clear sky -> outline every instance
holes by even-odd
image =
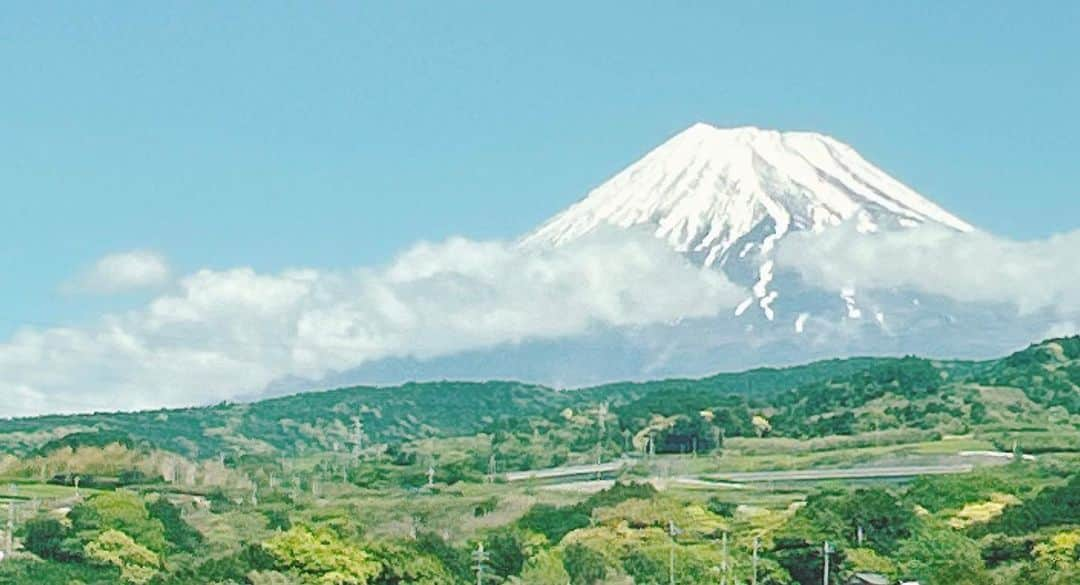
[[[266,272],[292,266],[341,267],[380,264],[416,240],[460,234],[479,239],[515,237],[562,208],[671,134],[694,122],[820,131],[846,141],[875,163],[969,222],[1002,236],[1026,240],[1076,228],[1080,214],[1080,72],[1080,3],[959,2],[643,3],[621,1],[518,3],[181,3],[26,3],[6,6],[0,25],[0,326],[0,340],[20,325],[77,322],[138,299],[71,295],[62,285],[106,253],[134,249],[159,251],[182,273],[204,267],[252,266]]]

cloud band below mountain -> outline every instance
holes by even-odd
[[[649,235],[601,234],[572,245],[550,250],[523,250],[511,244],[453,239],[440,244],[417,244],[385,268],[342,271],[291,270],[269,275],[244,268],[222,271],[201,270],[180,280],[175,289],[138,310],[103,316],[94,327],[24,328],[0,346],[0,416],[107,409],[130,409],[207,403],[250,393],[286,375],[313,377],[390,356],[428,357],[532,339],[576,335],[595,327],[633,326],[721,314],[746,294],[717,271],[697,268]]]
[[[847,224],[821,233],[798,233],[784,240],[777,250],[776,260],[779,266],[795,270],[810,284],[828,289],[906,289],[923,293],[940,295],[962,302],[1006,304],[1014,306],[1022,316],[1043,310],[1066,316],[1080,311],[1080,230],[1041,240],[1023,242],[1002,239],[983,232],[962,233],[930,225],[912,229],[866,234]]]

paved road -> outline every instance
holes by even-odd
[[[548,479],[588,475],[618,471],[628,464],[626,460],[617,460],[609,463],[560,467],[545,469],[504,473],[504,478],[509,482],[520,481],[532,479]]]
[[[863,479],[882,478],[969,473],[975,468],[973,464],[953,464],[947,465],[898,466],[833,469],[818,469],[782,471],[747,472],[706,474],[701,477],[715,480],[744,483],[827,480],[828,479]]]
[[[969,473],[974,469],[974,465],[967,463],[940,465],[919,465],[797,470],[746,472],[712,473],[700,475],[701,479],[726,482],[749,483],[788,481],[807,481],[837,479],[859,479],[912,477],[922,475],[935,475]],[[625,459],[601,464],[569,466],[536,470],[509,472],[502,476],[509,482],[532,480],[559,479],[580,477],[615,472],[630,464]],[[963,453],[969,456],[977,453]],[[692,479],[684,476],[687,481]]]

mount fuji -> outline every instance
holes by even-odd
[[[773,255],[776,245],[792,232],[821,232],[849,221],[861,232],[912,228],[929,223],[965,233],[973,228],[863,159],[853,148],[825,135],[808,132],[782,132],[751,127],[720,129],[700,122],[672,138],[589,193],[587,197],[542,225],[522,240],[524,246],[563,246],[608,225],[623,229],[645,227],[675,250],[708,267],[720,268],[735,282],[746,285],[753,293],[734,310],[739,316],[755,305],[769,321],[777,317],[772,304],[784,293],[776,287]],[[851,315],[859,314],[850,291],[840,291]]]
[[[398,358],[378,361],[326,377],[319,384],[396,383],[411,380],[504,378],[567,387],[618,380],[704,375],[721,370],[784,365],[837,356],[910,353],[977,358],[1011,350],[1045,333],[1048,324],[1038,317],[1021,318],[1001,306],[967,303],[901,289],[869,290],[815,286],[777,260],[784,247],[840,229],[853,231],[852,247],[880,234],[927,228],[952,233],[973,232],[974,228],[861,157],[853,148],[829,136],[811,132],[785,132],[749,127],[722,129],[700,122],[672,137],[516,242],[524,252],[566,247],[597,232],[647,232],[704,270],[718,270],[747,293],[741,302],[721,309],[716,317],[642,326],[600,329],[574,338],[533,340],[428,359]],[[270,392],[296,389],[299,383],[289,380]]]

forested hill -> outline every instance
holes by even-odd
[[[385,387],[355,387],[307,393],[249,403],[131,413],[103,413],[0,420],[0,451],[22,455],[66,445],[122,442],[169,450],[194,458],[207,458],[221,453],[290,454],[353,448],[359,420],[364,442],[394,443],[428,437],[468,435],[533,419],[557,419],[565,409],[583,409],[606,403],[622,428],[635,432],[654,417],[716,412],[726,436],[751,434],[750,419],[757,413],[768,413],[775,435],[799,437],[850,434],[873,428],[948,428],[973,424],[993,424],[996,417],[1038,421],[1050,416],[1067,419],[1080,413],[1080,336],[1046,341],[1002,359],[979,362],[938,361],[915,358],[859,358],[823,361],[803,366],[720,374],[705,378],[612,384],[567,392],[504,380],[481,383],[441,382]]]

